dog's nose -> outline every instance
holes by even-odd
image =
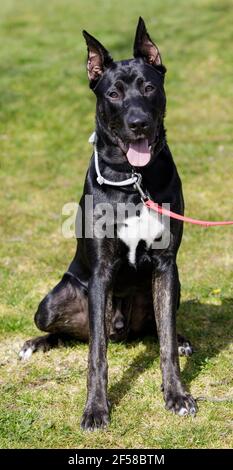
[[[145,118],[135,117],[130,119],[129,118],[128,124],[129,128],[135,133],[141,133],[145,132],[148,128],[149,125],[147,120]]]

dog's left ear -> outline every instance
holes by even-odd
[[[144,20],[140,17],[138,22],[135,39],[134,44],[134,57],[136,58],[140,57],[144,59],[148,64],[156,66],[162,66],[162,61],[160,53],[158,47],[154,44],[149,35],[146,28]]]
[[[108,52],[100,42],[84,30],[83,35],[86,41],[88,53],[87,62],[87,71],[90,82],[91,89],[95,86],[98,80],[104,72],[107,67],[114,61]]]

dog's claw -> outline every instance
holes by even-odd
[[[180,416],[183,416],[188,415],[188,410],[186,408],[182,407],[178,412],[179,417]]]
[[[33,344],[31,340],[25,342],[18,355],[20,360],[24,361],[29,360],[33,353],[35,349],[35,347],[33,347]]]

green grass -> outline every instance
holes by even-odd
[[[113,407],[110,427],[106,432],[82,433],[79,424],[85,400],[87,360],[87,346],[79,344],[35,356],[27,363],[19,363],[17,353],[24,340],[38,333],[33,322],[33,314],[40,299],[57,282],[72,258],[75,248],[75,240],[65,240],[61,234],[61,208],[66,202],[78,200],[91,150],[87,140],[94,127],[94,98],[88,89],[85,68],[86,49],[81,34],[83,28],[98,36],[117,59],[130,57],[136,23],[140,13],[144,16],[151,34],[159,45],[168,71],[166,84],[168,107],[166,122],[169,143],[183,181],[187,214],[204,218],[232,218],[233,133],[232,124],[232,67],[233,57],[232,2],[227,0],[177,0],[152,0],[125,2],[109,2],[102,0],[49,0],[8,0],[0,5],[0,232],[1,237],[0,254],[0,320],[1,336],[0,353],[1,383],[0,420],[0,446],[8,448],[57,447],[90,447],[225,448],[232,447],[233,416],[232,402],[200,402],[197,418],[182,419],[165,411],[160,390],[161,378],[159,368],[158,345],[151,339],[127,345],[109,345],[109,392]],[[186,225],[179,260],[182,289],[182,303],[178,321],[179,329],[191,339],[197,350],[193,358],[181,360],[183,380],[194,396],[223,397],[232,396],[232,336],[233,282],[232,227],[205,229]]]

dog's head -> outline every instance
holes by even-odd
[[[154,147],[157,143],[165,112],[166,100],[163,84],[166,70],[162,63],[161,56],[157,46],[152,41],[146,29],[144,21],[140,17],[137,28],[134,45],[134,59],[115,62],[102,44],[85,31],[83,32],[88,48],[87,70],[91,88],[97,96],[97,122],[110,139],[119,146],[131,165],[137,167],[146,165],[150,163]]]

